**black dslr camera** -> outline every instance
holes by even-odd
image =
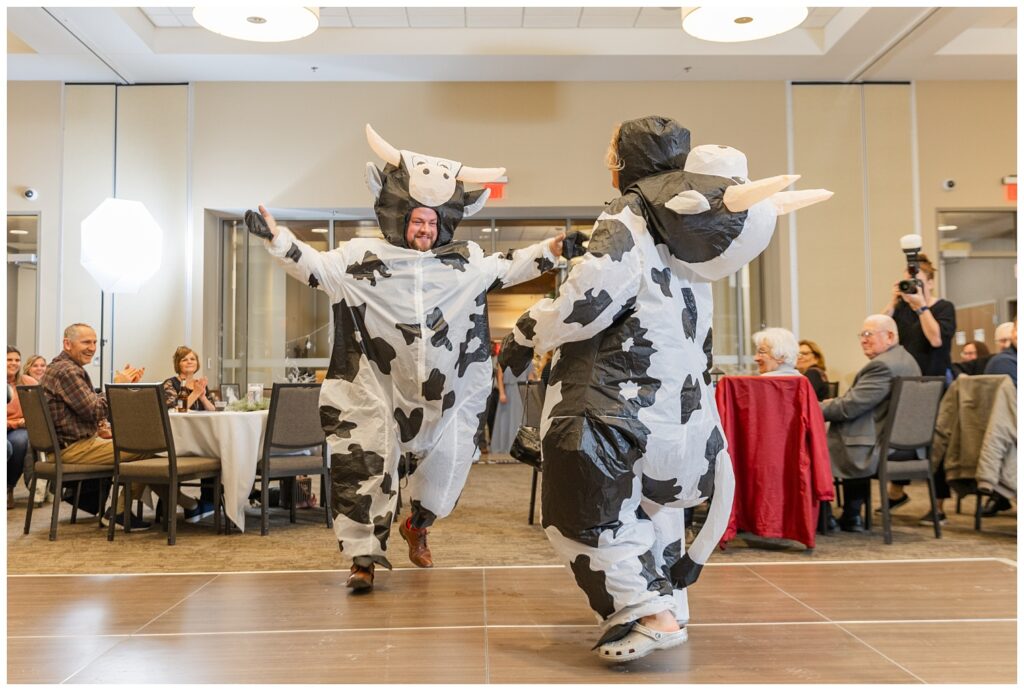
[[[901,250],[905,253],[907,262],[907,270],[912,278],[901,280],[898,285],[898,289],[901,293],[910,294],[916,294],[919,289],[923,289],[923,282],[916,277],[919,270],[919,259],[918,255],[921,249],[922,244],[921,237],[915,234],[909,234],[900,238]]]

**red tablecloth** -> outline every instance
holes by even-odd
[[[802,376],[764,377],[738,376],[721,378],[716,388],[716,399],[736,477],[736,489],[732,515],[720,544],[724,546],[739,530],[765,537],[789,538],[813,549],[820,502],[835,498],[823,416],[809,380]]]

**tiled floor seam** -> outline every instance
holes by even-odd
[[[8,639],[30,640],[34,639],[117,638],[146,638],[204,636],[328,633],[363,633],[405,631],[428,631],[495,629],[509,630],[520,629],[596,628],[596,625],[579,623],[575,624],[508,624],[462,625],[418,627],[372,627],[350,628],[300,629],[243,630],[196,632],[178,632],[78,635],[65,634],[59,635],[9,635]],[[787,621],[688,623],[689,628],[789,626],[901,625],[912,624],[956,624],[1013,623],[1019,620],[1014,617],[1001,618],[947,619],[855,620]]]
[[[739,562],[709,562],[704,568],[720,568],[761,566],[889,564],[976,562],[999,562],[1017,569],[1016,561],[1000,557],[950,557],[946,558],[835,560],[765,561]],[[348,568],[331,569],[253,570],[231,571],[162,572],[108,573],[60,574],[7,574],[7,578],[111,577],[230,575],[317,573],[335,573],[348,575]],[[443,566],[434,566],[433,571],[524,569],[565,569],[564,563],[549,565]],[[396,567],[393,572],[418,571],[418,567]]]
[[[482,584],[483,608],[483,644],[484,666],[484,682],[490,684],[489,643],[488,631],[489,627],[488,622],[488,609],[487,592],[486,569],[481,570]]]

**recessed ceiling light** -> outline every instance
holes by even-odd
[[[193,14],[195,21],[208,30],[234,39],[262,42],[280,42],[298,39],[313,33],[318,28],[319,14],[319,7],[306,7],[281,5],[277,6],[248,7],[244,6],[210,6],[194,7]]]
[[[9,231],[10,234],[19,235],[28,235],[30,231],[15,229]]]
[[[958,229],[958,226],[954,225],[941,225],[936,228],[940,231],[954,231]]]
[[[737,42],[757,40],[780,34],[795,28],[805,20],[808,14],[807,7],[751,7],[708,6],[691,9],[683,8],[682,28],[691,35],[702,40],[718,42]]]
[[[327,234],[329,229],[325,228],[315,228],[310,231],[313,233],[323,234]]]

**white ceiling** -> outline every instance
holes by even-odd
[[[689,81],[720,80],[869,81],[1016,79],[1016,7],[851,7],[813,8],[803,25],[781,36],[739,44],[709,43],[682,32],[680,8],[655,7],[444,7],[322,7],[320,29],[305,39],[279,44],[253,43],[221,37],[195,25],[190,8],[64,8],[8,7],[8,79],[83,82],[147,83],[214,81]]]

